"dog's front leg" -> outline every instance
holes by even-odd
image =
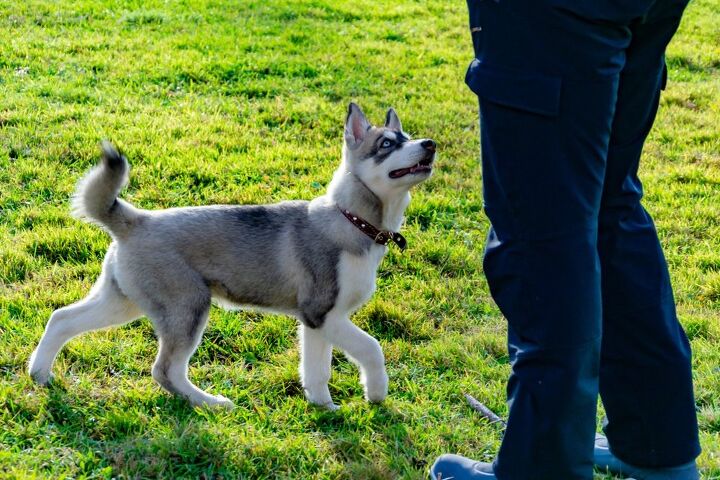
[[[378,341],[350,321],[347,313],[340,314],[329,312],[323,325],[319,330],[328,342],[344,351],[347,356],[360,367],[360,378],[365,390],[365,396],[368,401],[375,402],[382,402],[388,394],[388,378],[385,368],[384,354]]]
[[[328,386],[331,374],[332,346],[319,331],[300,323],[298,331],[300,342],[300,375],[306,398],[310,403],[327,408],[331,410],[335,410],[339,407],[333,403]]]

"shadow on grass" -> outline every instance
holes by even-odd
[[[231,477],[233,473],[229,467],[229,452],[227,440],[219,438],[218,434],[208,429],[203,417],[182,399],[163,395],[139,401],[136,406],[118,409],[117,398],[81,398],[60,382],[54,382],[49,386],[45,409],[47,416],[46,429],[57,433],[56,443],[61,443],[63,448],[77,452],[79,460],[75,464],[81,474],[95,478],[104,469],[116,476],[131,478],[199,478],[203,476],[210,478],[221,476]],[[162,425],[149,425],[154,422]]]
[[[89,397],[86,389],[76,394],[68,383],[59,380],[47,388],[42,430],[54,432],[53,446],[78,453],[80,467],[73,475],[104,478],[99,472],[106,471],[111,477],[131,478],[337,478],[332,472],[340,468],[342,478],[398,478],[396,472],[408,470],[402,463],[417,456],[400,413],[384,406],[348,405],[338,412],[299,408],[295,414],[302,427],[271,422],[259,414],[256,422],[251,408],[239,404],[233,414],[192,408],[182,399],[164,393],[146,398]],[[319,447],[315,441],[318,435],[324,438],[324,447]],[[375,463],[378,453],[389,461]],[[50,465],[43,473],[54,474]],[[287,397],[301,396],[299,392]]]
[[[267,478],[275,476],[293,478],[314,478],[329,474],[327,464],[329,458],[343,473],[342,478],[387,479],[416,474],[427,467],[427,460],[414,444],[406,417],[391,406],[349,403],[337,412],[312,410],[300,413],[303,430],[292,432],[281,425],[255,424],[251,421],[239,426],[235,415],[191,408],[184,400],[164,394],[152,396],[144,399],[88,396],[86,390],[76,393],[68,383],[57,381],[47,387],[41,430],[53,433],[53,447],[75,452],[75,475],[92,477],[153,478]],[[313,439],[323,437],[325,448],[318,448]],[[46,474],[55,473],[51,464],[40,468]]]
[[[71,393],[66,385],[56,380],[46,387],[48,392],[46,410],[51,421],[58,426],[73,426],[84,431],[94,438],[101,438],[96,434],[103,433],[97,429],[98,422],[93,413],[99,410],[106,411],[116,411],[112,404],[114,400],[110,398],[96,399],[81,398]],[[137,413],[141,411],[155,411],[162,410],[167,414],[171,414],[174,420],[181,422],[197,418],[197,414],[187,402],[180,398],[167,396],[158,396],[138,403],[137,408],[130,410],[123,410],[119,412],[130,413]],[[129,428],[127,434],[142,433]]]
[[[346,410],[342,408],[337,412],[321,411],[308,419],[307,428],[323,436],[329,441],[334,457],[344,464],[346,473],[352,478],[376,479],[397,478],[401,475],[415,477],[427,468],[428,461],[414,443],[406,416],[387,404],[376,404],[358,409]],[[375,458],[375,462],[369,462],[367,458]],[[377,462],[378,458],[384,458],[385,462]],[[383,453],[378,452],[379,446]]]

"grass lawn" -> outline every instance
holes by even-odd
[[[451,451],[491,460],[501,436],[465,403],[463,392],[472,394],[500,414],[506,414],[504,387],[509,368],[505,347],[505,322],[490,299],[480,260],[488,223],[482,211],[476,97],[463,85],[464,71],[472,56],[465,2],[282,0],[57,1],[53,2],[0,0],[0,413],[0,478],[421,478],[436,455]],[[266,203],[292,198],[310,199],[322,192],[339,160],[345,108],[355,99],[377,123],[390,105],[397,109],[408,133],[436,138],[441,152],[435,177],[415,191],[404,232],[410,244],[404,255],[392,248],[381,267],[376,296],[354,318],[384,346],[390,377],[390,397],[377,407],[364,402],[355,367],[336,353],[330,391],[343,408],[333,413],[311,408],[303,398],[297,372],[298,355],[294,320],[280,316],[213,310],[205,338],[191,363],[191,377],[202,387],[229,397],[238,405],[232,413],[194,409],[160,390],[149,375],[157,344],[146,318],[119,329],[83,335],[68,344],[56,362],[57,382],[50,390],[33,385],[24,368],[52,310],[84,297],[98,274],[109,236],[69,217],[69,197],[78,178],[97,160],[99,139],[112,138],[125,150],[134,168],[125,197],[144,209],[215,203]],[[695,385],[704,454],[698,459],[705,479],[720,478],[720,54],[720,12],[716,0],[694,0],[668,53],[670,82],[643,158],[647,208],[655,216],[674,279],[679,313],[694,347]]]

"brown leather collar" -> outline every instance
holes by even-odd
[[[385,246],[392,240],[402,251],[406,248],[407,242],[405,238],[400,233],[391,231],[378,229],[362,218],[350,212],[349,210],[343,209],[338,206],[338,208],[349,221],[362,232],[369,237],[376,243]]]

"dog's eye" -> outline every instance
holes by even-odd
[[[393,145],[393,142],[390,140],[387,139],[383,141],[381,145],[382,148],[388,148]]]

